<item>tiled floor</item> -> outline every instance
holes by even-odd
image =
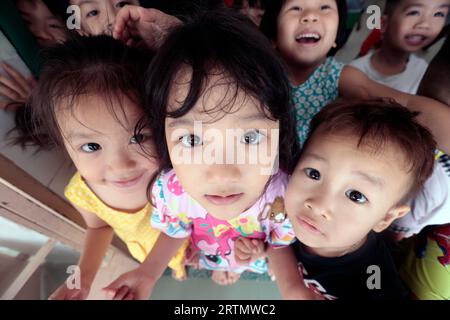
[[[235,284],[228,286],[220,286],[212,282],[211,278],[190,278],[183,282],[179,282],[168,276],[165,276],[160,279],[155,288],[151,298],[158,300],[172,299],[191,300],[226,300],[235,299],[239,300],[244,299],[256,300],[263,299],[271,299],[276,300],[281,298],[275,282],[268,280],[240,280]]]

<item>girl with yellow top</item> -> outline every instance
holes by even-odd
[[[147,188],[157,168],[157,160],[152,156],[154,148],[150,132],[135,134],[135,127],[143,114],[141,99],[144,74],[152,54],[127,47],[109,37],[100,37],[76,38],[50,49],[44,57],[44,64],[38,85],[32,97],[33,122],[36,126],[36,135],[57,146],[64,146],[78,171],[65,189],[65,195],[79,211],[87,224],[86,239],[79,263],[81,274],[81,289],[69,289],[64,282],[52,295],[50,299],[83,299],[87,297],[96,273],[115,232],[127,245],[132,256],[141,263],[150,251],[160,233],[150,226],[151,207],[147,197]],[[185,245],[178,251],[169,264],[179,279],[185,276],[183,264]]]

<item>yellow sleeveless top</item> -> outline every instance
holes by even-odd
[[[133,213],[122,212],[109,207],[99,199],[84,181],[78,171],[73,177],[65,189],[65,195],[70,202],[83,209],[94,214],[111,226],[119,238],[125,242],[132,256],[142,263],[152,248],[160,233],[158,230],[151,227],[151,219],[152,207],[149,202],[143,209]],[[185,252],[188,245],[188,241],[186,241],[169,263],[169,267],[173,269],[176,273],[177,278],[185,276],[185,270],[183,263]]]

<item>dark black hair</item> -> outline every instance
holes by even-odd
[[[70,109],[74,107],[74,103],[82,95],[91,93],[104,96],[113,113],[112,101],[121,101],[121,97],[125,94],[139,105],[143,105],[144,80],[145,72],[153,54],[149,52],[128,47],[119,41],[105,35],[84,37],[73,35],[71,39],[62,44],[58,44],[43,51],[42,56],[43,63],[39,81],[32,94],[31,103],[27,112],[32,116],[30,121],[35,139],[51,146],[62,146],[62,138],[57,119],[57,112],[62,108]],[[126,115],[126,110],[121,111]]]
[[[393,144],[407,163],[408,167],[406,171],[410,172],[413,180],[403,199],[414,197],[432,173],[434,162],[434,154],[436,143],[431,133],[417,121],[418,112],[412,112],[394,101],[382,99],[361,101],[351,101],[341,100],[328,105],[315,115],[311,122],[309,136],[303,149],[305,151],[313,135],[318,131],[333,135],[343,134],[355,136],[358,140],[357,148],[370,145],[374,153],[380,152],[386,145]]]
[[[271,0],[267,3],[263,17],[261,22],[260,29],[267,37],[273,41],[277,41],[277,22],[281,9],[284,4],[286,0]],[[328,56],[332,56],[344,45],[346,38],[347,7],[346,0],[336,0],[339,18],[339,22],[336,39],[336,47],[331,49],[328,53]]]
[[[241,90],[261,103],[261,111],[271,119],[280,121],[279,163],[282,170],[290,172],[293,168],[293,156],[297,154],[299,149],[295,129],[295,124],[292,108],[289,101],[289,85],[284,68],[271,44],[246,17],[230,9],[220,9],[200,13],[195,19],[173,30],[155,56],[149,68],[146,87],[146,109],[147,123],[142,123],[141,128],[148,126],[152,128],[160,163],[159,171],[155,175],[172,167],[166,143],[165,122],[166,117],[177,118],[187,114],[201,97],[212,71],[218,71],[226,80],[230,79],[230,91],[235,95]],[[177,110],[168,111],[168,101],[174,79],[183,67],[192,67],[192,74],[186,99]]]

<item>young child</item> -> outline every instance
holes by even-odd
[[[395,234],[402,234],[404,238],[417,233],[420,233],[411,240],[399,242],[400,253],[406,254],[406,259],[401,262],[400,271],[402,278],[409,287],[417,299],[435,299],[450,300],[450,220],[449,216],[450,208],[450,156],[443,154],[437,160],[433,174],[436,178],[430,178],[421,192],[412,202],[411,206],[413,210],[409,215],[395,221],[394,230]],[[440,51],[432,60],[419,88],[419,93],[436,99],[445,103],[450,103],[450,95],[448,89],[450,85],[450,64],[448,58],[450,51],[450,39],[447,35],[446,41]]]
[[[311,131],[296,168],[289,181],[285,199],[286,210],[298,240],[292,247],[297,258],[299,271],[306,287],[327,299],[405,299],[407,292],[401,282],[388,249],[378,234],[389,226],[393,220],[406,214],[410,210],[406,200],[415,195],[431,173],[433,168],[435,143],[431,134],[414,120],[415,114],[398,105],[379,101],[342,102],[327,106],[316,115],[311,123]],[[293,267],[287,267],[292,260],[271,259],[272,267],[279,281],[293,281],[298,278]],[[285,290],[295,288],[295,283],[278,283],[283,294],[289,296]]]
[[[35,36],[37,41],[41,47],[47,47],[55,44],[64,42],[67,38],[68,33],[65,24],[56,16],[51,12],[43,0],[16,0],[16,6],[27,25],[31,33]]]
[[[427,62],[414,54],[434,41],[444,27],[450,4],[450,0],[387,0],[382,25],[383,40],[380,48],[350,63],[353,66],[365,73],[370,79],[405,93],[416,94],[420,82],[428,66]]]
[[[234,9],[239,11],[243,14],[247,16],[255,25],[259,27],[264,13],[265,5],[265,1],[263,0],[234,0],[233,3],[233,7]]]
[[[450,149],[447,138],[450,134],[450,127],[447,122],[450,117],[450,109],[446,106],[431,99],[405,94],[370,80],[362,71],[350,66],[345,66],[327,55],[332,54],[333,47],[339,47],[344,22],[341,17],[345,12],[345,0],[275,0],[268,3],[261,25],[262,31],[273,40],[278,51],[285,62],[291,82],[291,102],[294,106],[297,123],[297,130],[300,142],[303,146],[308,134],[310,121],[315,114],[328,103],[336,99],[338,95],[352,99],[366,99],[374,97],[387,97],[392,98],[412,111],[420,112],[418,119],[421,123],[431,130],[436,139],[441,150],[448,153]]]
[[[257,272],[266,271],[266,262],[262,259],[247,265],[238,265],[233,257],[236,237],[259,239],[273,246],[287,246],[293,239],[292,228],[285,215],[282,205],[287,176],[283,171],[291,167],[291,158],[298,148],[288,95],[288,83],[281,64],[266,38],[244,17],[224,10],[209,12],[175,31],[170,35],[153,60],[147,82],[148,99],[145,104],[153,108],[146,113],[156,141],[162,142],[157,146],[161,158],[160,173],[152,187],[152,201],[155,205],[151,225],[162,230],[163,234],[141,267],[122,276],[106,288],[117,299],[131,297],[139,299],[147,298],[164,269],[169,257],[188,236],[199,252],[199,266],[213,271],[213,280],[220,284],[234,283],[244,269]],[[126,285],[130,290],[124,294],[118,289]]]
[[[118,41],[105,36],[95,37],[77,37],[47,51],[38,86],[33,94],[31,106],[37,133],[44,133],[51,138],[55,145],[64,147],[78,171],[65,189],[65,195],[83,217],[87,226],[85,245],[79,263],[81,274],[81,288],[71,290],[64,284],[52,295],[50,299],[83,299],[87,297],[94,278],[114,233],[125,242],[132,256],[140,262],[144,260],[160,233],[148,224],[151,213],[146,191],[151,178],[159,165],[154,156],[154,149],[150,129],[137,134],[135,130],[136,123],[143,115],[142,100],[144,72],[150,61],[151,53],[127,48]],[[184,277],[183,259],[184,247],[181,248],[168,266],[176,271],[178,277]]]
[[[126,1],[114,0],[94,0],[90,1],[76,0],[70,0],[70,5],[76,5],[80,7],[81,21],[80,19],[81,27],[81,32],[84,34],[96,35],[105,34],[111,35],[114,27],[116,16],[121,9],[126,5],[134,5],[139,6],[139,0],[130,0]]]

